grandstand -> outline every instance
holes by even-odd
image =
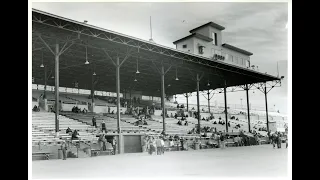
[[[40,112],[33,112],[32,117],[33,132],[32,137],[35,158],[58,158],[61,141],[68,141],[71,148],[71,156],[82,157],[91,157],[95,151],[100,149],[97,136],[101,133],[101,122],[105,122],[107,130],[106,135],[117,140],[117,153],[123,153],[142,152],[143,137],[151,134],[158,135],[162,133],[168,136],[178,135],[187,139],[192,147],[196,147],[194,140],[203,135],[201,128],[210,127],[209,137],[215,131],[235,136],[242,130],[247,132],[248,136],[252,136],[249,132],[260,127],[268,127],[268,119],[280,121],[285,119],[274,114],[264,115],[254,111],[242,114],[238,109],[227,109],[226,102],[224,108],[212,108],[211,114],[205,109],[199,110],[200,116],[196,119],[192,114],[200,109],[200,103],[195,107],[190,106],[188,113],[185,108],[177,108],[177,104],[166,99],[168,97],[189,92],[224,88],[225,97],[228,87],[236,87],[249,84],[272,82],[272,88],[280,82],[280,78],[255,71],[245,67],[227,63],[218,59],[214,56],[210,58],[166,47],[86,24],[33,9],[32,13],[34,56],[32,60],[34,83],[37,87],[32,90],[32,104],[40,107]],[[178,125],[176,119],[165,116],[177,113],[182,110],[187,115],[188,126]],[[54,91],[46,88],[38,89],[43,85],[47,86],[48,79],[47,74],[49,70],[56,73],[60,78],[53,78],[51,84],[55,84]],[[146,119],[147,125],[135,125],[146,109],[152,109],[151,117]],[[64,132],[68,127],[79,132],[80,140],[70,140],[70,135]],[[199,140],[206,149],[211,139],[206,137]],[[73,107],[89,110],[87,113],[77,112],[72,112]],[[212,124],[220,118],[227,125]],[[92,123],[92,116],[95,116],[98,127],[94,127]],[[209,87],[206,83],[209,78],[216,84]],[[246,57],[253,54],[240,49]],[[229,45],[224,45],[235,51],[240,50]],[[210,121],[202,120],[212,116],[216,117]],[[189,133],[194,129],[198,129],[198,133]],[[141,73],[136,73],[138,69],[138,60]],[[162,59],[161,63],[151,59]],[[230,119],[234,115],[238,120]],[[236,128],[236,124],[240,124],[241,128]],[[55,64],[50,60],[55,57]],[[231,138],[229,144],[235,143]],[[230,122],[229,130],[226,122]],[[179,69],[179,79],[176,77]],[[176,83],[172,84],[174,76]],[[59,58],[66,59],[59,62]],[[42,96],[46,90],[46,97]],[[141,97],[147,97],[148,101]],[[247,118],[251,118],[250,124]],[[179,149],[178,139],[176,143]],[[267,135],[261,131],[260,134]]]

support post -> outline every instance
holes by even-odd
[[[164,66],[161,66],[161,100],[163,120],[163,133],[167,132],[166,131],[165,120],[165,104],[164,100],[165,96],[164,79],[164,74],[165,76],[164,70]]]
[[[188,103],[188,96],[189,98],[188,93],[186,93],[187,106],[187,112],[189,112]]]
[[[117,101],[117,129],[119,136],[119,143],[118,141],[119,147],[119,153],[122,154],[124,153],[123,144],[123,138],[120,125],[120,62],[119,57],[117,57],[116,62],[116,85]]]
[[[45,75],[44,80],[44,85],[45,83],[44,87],[44,91],[43,100],[44,104],[43,109],[44,107],[45,111],[48,111],[47,100],[46,96],[47,82],[47,69],[45,65],[44,70],[44,77]]]
[[[201,129],[200,123],[200,119],[201,121],[200,116],[200,111],[199,96],[199,83],[200,81],[199,74],[197,74],[197,80],[196,78],[197,86],[197,104],[198,118],[198,133],[201,134],[200,127]]]
[[[251,131],[250,124],[251,126],[250,121],[250,117],[249,102],[249,95],[248,90],[249,92],[248,85],[247,83],[246,86],[246,92],[247,102],[247,106],[248,120],[248,129],[250,133]]]
[[[91,112],[94,112],[95,103],[94,100],[94,76],[92,73],[91,77],[92,75],[92,79],[91,94],[91,101],[92,99],[91,108]]]
[[[265,101],[266,109],[266,113],[267,127],[267,132],[269,132],[269,127],[268,114],[268,110],[267,99],[267,95],[266,82],[265,85],[264,89],[265,97]]]
[[[227,83],[225,79],[224,91],[224,95],[225,107],[225,115],[226,123],[225,121],[226,125],[226,132],[228,132],[228,123],[227,108],[227,100],[226,91]]]
[[[57,43],[55,47],[55,127],[56,137],[60,136],[59,135],[59,103],[60,103],[59,100],[59,44]]]
[[[209,89],[207,93],[208,97],[208,108],[210,114],[210,97],[209,96],[210,94]]]

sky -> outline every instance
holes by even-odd
[[[268,106],[269,110],[278,110],[282,113],[287,114],[288,96],[288,31],[287,27],[288,19],[288,5],[284,2],[277,3],[273,2],[259,2],[254,3],[242,2],[217,2],[187,3],[183,2],[175,3],[158,2],[160,3],[145,2],[125,3],[116,2],[33,2],[31,7],[37,9],[82,22],[86,19],[89,24],[145,40],[150,40],[150,29],[149,18],[152,17],[152,38],[157,43],[168,47],[175,48],[175,46],[172,42],[190,34],[189,30],[211,21],[226,27],[222,34],[222,43],[227,43],[253,53],[251,57],[251,65],[259,66],[259,72],[266,72],[272,75],[277,75],[277,64],[278,62],[279,75],[286,77],[282,80],[281,87],[274,87],[268,94]],[[265,109],[265,95],[257,89],[249,92],[249,97],[252,108]],[[234,104],[246,106],[246,91],[236,92],[227,93],[227,103],[232,106]],[[222,105],[224,101],[223,93],[214,95],[211,101],[211,105],[218,104]],[[186,104],[186,98],[182,96],[177,96],[178,103]],[[200,105],[207,105],[207,100],[202,96],[200,96]],[[196,104],[196,96],[189,97],[189,103]]]

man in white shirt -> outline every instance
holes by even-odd
[[[159,139],[161,140],[161,154],[164,154],[165,148],[165,146],[164,148],[165,144],[163,138]]]

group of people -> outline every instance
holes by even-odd
[[[117,151],[117,142],[115,137],[113,136],[109,136],[109,138],[106,134],[106,133],[103,132],[97,136],[99,137],[98,139],[98,143],[100,147],[100,151],[107,151],[105,150],[110,149],[112,148],[112,152],[114,156],[115,155]]]
[[[282,138],[283,135],[279,132],[276,132],[270,136],[270,139],[274,149],[277,144],[277,148],[281,148]],[[286,144],[286,149],[288,146],[288,142],[287,137],[285,140]]]
[[[35,112],[39,112],[40,110],[39,106],[37,106],[35,105],[32,110]]]
[[[79,109],[77,106],[75,106],[72,108],[72,112],[77,113],[86,113],[89,111],[85,108],[84,107],[82,111],[80,107]]]
[[[164,144],[164,140],[163,137],[155,136],[148,136],[150,137],[146,137],[145,142],[146,146],[144,147],[147,148],[143,151],[149,151],[147,152],[151,155],[154,153],[158,155],[163,155],[165,150]]]
[[[188,121],[184,118],[185,119],[182,118],[178,120],[177,124],[181,126],[183,125],[182,121],[185,120],[184,126],[185,125],[186,126],[188,126]]]

